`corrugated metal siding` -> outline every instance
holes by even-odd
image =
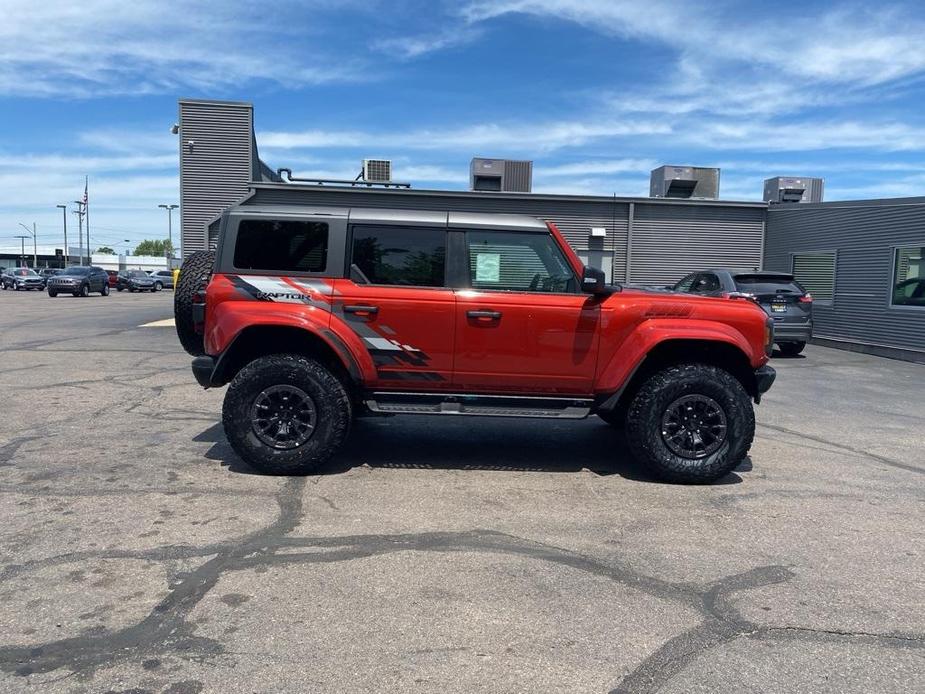
[[[819,251],[837,251],[837,257],[834,301],[832,306],[814,305],[814,331],[816,336],[866,344],[925,351],[925,310],[889,306],[892,281],[894,246],[925,246],[925,202],[918,198],[918,202],[900,201],[872,201],[866,206],[861,201],[849,204],[827,203],[812,206],[800,204],[772,207],[768,215],[765,264],[768,269],[790,271],[792,253]]]
[[[249,201],[255,204],[299,204],[449,211],[526,214],[554,222],[575,251],[596,250],[613,253],[614,260],[613,277],[614,281],[624,281],[627,233],[628,203],[605,201],[568,201],[548,200],[540,197],[524,199],[490,195],[469,198],[422,195],[404,192],[388,195],[356,189],[349,192],[326,190],[320,186],[316,188],[269,189],[257,188],[255,196]],[[607,236],[591,238],[591,227],[606,228]]]
[[[180,135],[181,233],[182,250],[184,255],[207,248],[208,242],[206,226],[214,217],[248,193],[253,171],[253,136],[252,107],[248,104],[180,101]]]
[[[657,205],[636,203],[633,225],[631,268],[631,282],[646,284],[667,284],[676,282],[690,272],[715,267],[750,270],[761,268],[762,242],[765,213],[765,208],[727,207],[720,205]]]

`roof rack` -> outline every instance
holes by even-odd
[[[293,177],[291,169],[285,168],[279,168],[276,173],[282,178],[285,172],[285,177],[284,182],[299,183],[311,183],[320,186],[329,184],[343,186],[356,187],[360,187],[364,186],[369,187],[379,186],[387,188],[403,188],[410,189],[412,184],[401,182],[377,182],[360,180],[360,177],[354,180],[344,179],[322,179]]]

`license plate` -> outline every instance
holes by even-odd
[[[784,313],[788,310],[786,304],[771,304],[771,308],[772,312],[779,313]]]

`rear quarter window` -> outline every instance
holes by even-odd
[[[262,220],[250,219],[239,222],[234,253],[234,268],[243,269],[291,272],[324,272],[327,263],[329,227],[326,222],[291,220]]]

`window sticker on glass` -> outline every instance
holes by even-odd
[[[500,282],[500,253],[478,253],[476,257],[476,282]]]

